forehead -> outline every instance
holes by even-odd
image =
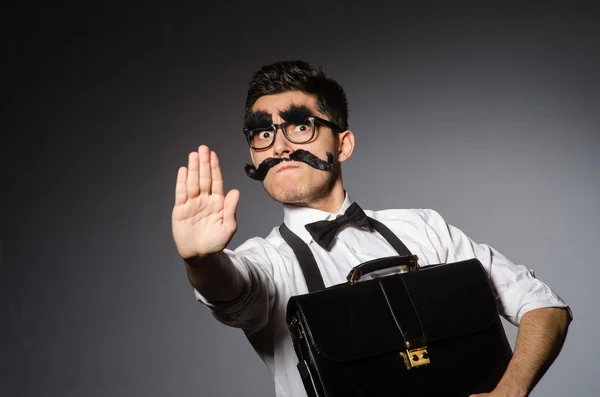
[[[262,111],[272,115],[277,115],[293,106],[303,106],[311,110],[314,115],[325,116],[316,109],[318,108],[316,98],[313,96],[300,91],[292,91],[288,92],[262,96],[257,99],[252,108],[252,112]]]

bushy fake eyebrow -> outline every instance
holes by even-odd
[[[272,116],[268,113],[259,109],[258,111],[247,113],[244,118],[244,124],[245,128],[252,129],[260,128],[269,126],[273,124]]]
[[[287,122],[296,123],[304,123],[308,117],[312,116],[312,111],[307,107],[303,105],[291,105],[288,109],[280,110],[279,113],[281,117]]]

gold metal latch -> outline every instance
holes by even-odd
[[[400,352],[400,356],[402,357],[406,367],[409,370],[413,368],[422,366],[430,364],[430,360],[429,355],[427,349],[427,342],[425,338],[424,338],[410,340],[405,342],[406,350],[405,352]]]
[[[290,321],[289,324],[290,328],[293,329],[298,339],[302,339],[304,334],[304,331],[302,325],[296,316],[293,316]]]

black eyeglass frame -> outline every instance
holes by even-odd
[[[299,142],[292,140],[287,134],[285,128],[287,124],[297,124],[299,123],[285,122],[278,124],[272,124],[263,128],[254,128],[256,129],[243,128],[243,132],[246,138],[248,145],[254,150],[260,151],[268,149],[274,144],[278,130],[281,129],[286,139],[290,142],[296,144],[302,144],[310,142],[314,137],[316,133],[315,123],[318,123],[330,128],[335,133],[343,132],[344,130],[328,120],[326,120],[316,116],[309,116],[306,120],[311,122],[312,126],[312,134],[309,139]],[[272,142],[266,147],[258,148],[253,147],[250,140],[250,132],[255,130],[265,131],[269,130],[273,132]]]

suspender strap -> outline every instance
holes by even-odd
[[[322,277],[315,259],[307,244],[294,233],[283,223],[279,228],[280,235],[292,249],[301,267],[309,292],[313,292],[325,288]],[[382,223],[372,218],[368,217],[371,226],[384,237],[389,244],[397,251],[400,256],[409,256],[413,255],[397,236],[386,226]]]
[[[279,228],[280,234],[286,242],[292,249],[301,267],[309,292],[313,292],[325,288],[323,280],[317,264],[312,253],[307,244],[294,233],[283,223]]]
[[[412,254],[408,249],[396,235],[386,226],[382,223],[372,218],[368,217],[370,223],[373,228],[382,235],[393,248],[397,251],[400,256],[411,256]]]

